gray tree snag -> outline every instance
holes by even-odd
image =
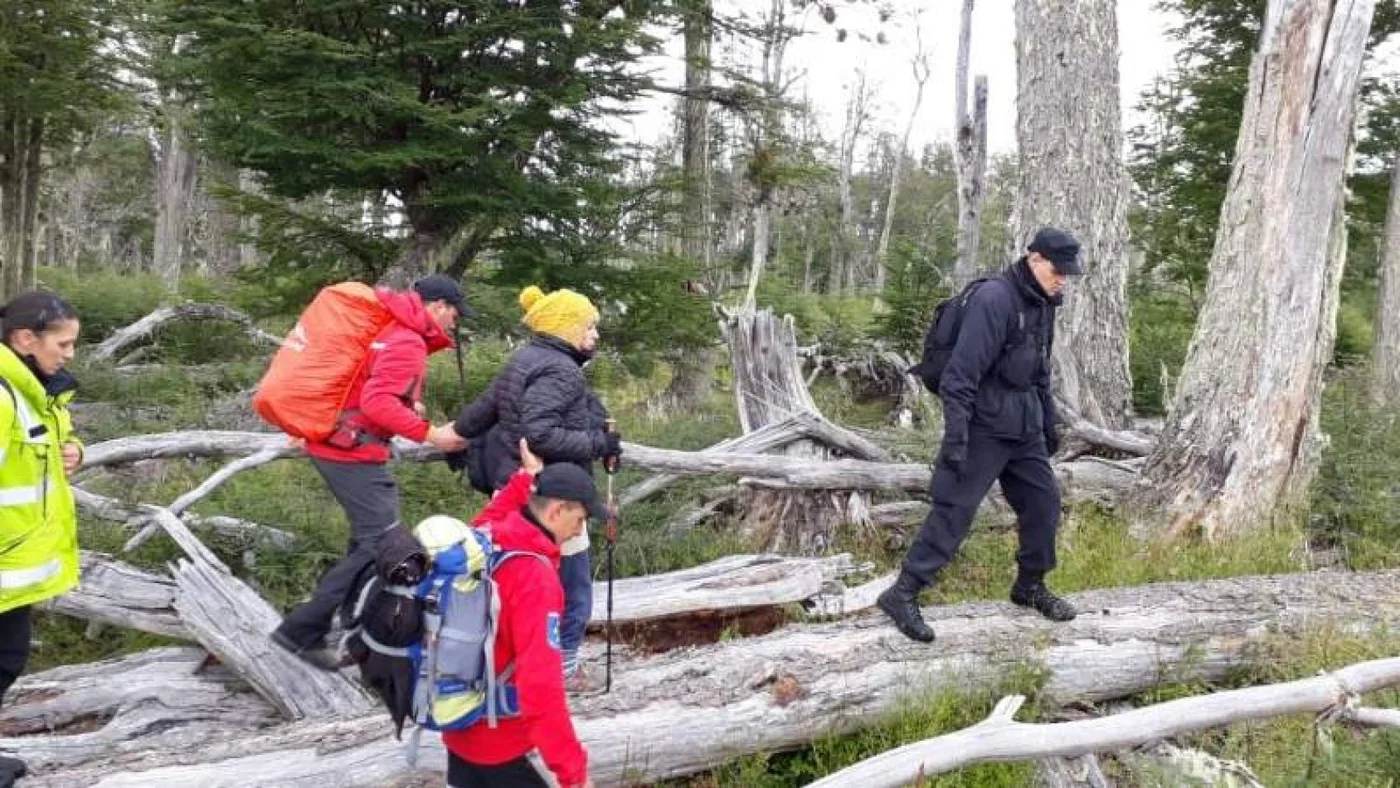
[[[753,309],[757,288],[768,257],[774,198],[777,190],[776,171],[782,148],[781,140],[783,115],[782,100],[789,85],[784,80],[784,59],[788,45],[801,31],[788,24],[786,0],[771,0],[770,10],[764,21],[762,34],[761,87],[763,99],[757,118],[751,118],[747,123],[751,153],[748,178],[753,189],[751,209],[752,248],[745,300],[746,308]]]
[[[968,75],[970,55],[972,22],[975,0],[964,0],[955,75],[955,124],[954,163],[957,182],[958,217],[957,256],[954,273],[956,286],[961,287],[976,276],[980,239],[980,216],[985,194],[984,184],[987,161],[987,84],[985,75],[976,76],[971,107],[968,102]]]
[[[843,126],[839,147],[838,190],[840,211],[834,248],[832,271],[828,284],[828,291],[832,293],[853,292],[856,285],[858,266],[855,238],[856,228],[854,196],[852,186],[855,152],[865,125],[870,118],[870,109],[873,93],[863,69],[857,69],[848,87]]]
[[[1270,0],[1250,75],[1240,136],[1212,260],[1205,299],[1162,438],[1150,456],[1134,491],[1133,516],[1140,533],[1223,535],[1264,528],[1297,508],[1314,477],[1323,441],[1317,424],[1324,368],[1331,357],[1342,267],[1344,186],[1362,60],[1375,0]]]
[[[197,157],[190,144],[185,121],[185,110],[176,97],[164,96],[163,129],[157,141],[156,162],[157,187],[156,192],[156,221],[153,250],[153,269],[169,293],[178,290],[188,247],[190,217],[196,194]]]
[[[895,155],[884,212],[883,224],[877,247],[875,277],[875,290],[883,293],[886,279],[886,267],[889,244],[899,193],[902,183],[905,158],[908,153],[910,137],[922,103],[926,84],[930,76],[929,53],[925,50],[920,21],[915,17],[916,51],[911,60],[911,67],[916,85],[914,100]]]
[[[681,250],[684,257],[700,263],[708,279],[712,263],[711,220],[710,113],[711,66],[710,55],[713,35],[712,0],[690,0],[683,7],[683,26],[686,66],[686,93],[682,103],[682,173]],[[666,391],[666,399],[679,410],[703,404],[710,392],[719,355],[717,347],[683,348],[672,357],[673,377]]]
[[[1067,229],[1080,240],[1087,275],[1068,284],[1059,318],[1053,356],[1054,383],[1058,394],[1085,420],[1114,431],[1129,426],[1132,387],[1128,364],[1127,276],[1129,265],[1127,211],[1131,184],[1123,161],[1118,62],[1119,51],[1115,0],[1018,0],[1016,5],[1018,89],[1017,137],[1020,154],[1020,184],[1011,228],[1014,241],[1023,249],[1038,228],[1049,224]]]
[[[1384,232],[1384,239],[1380,272],[1380,290],[1376,309],[1374,341],[1371,363],[1370,395],[1372,403],[1381,407],[1393,407],[1400,399],[1400,155],[1397,155],[1393,167]]]

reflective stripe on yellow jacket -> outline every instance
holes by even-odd
[[[78,554],[74,498],[62,463],[62,444],[76,441],[67,407],[73,391],[50,397],[39,380],[8,346],[0,344],[0,469],[0,612],[42,601],[74,588],[78,579]]]

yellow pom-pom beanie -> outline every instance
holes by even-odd
[[[518,302],[525,311],[523,322],[536,333],[554,336],[570,343],[573,347],[581,349],[585,333],[599,319],[599,312],[587,297],[569,289],[559,289],[547,294],[539,287],[532,285],[521,291]]]

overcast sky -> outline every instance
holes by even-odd
[[[951,140],[954,95],[953,79],[962,0],[893,0],[892,5],[902,10],[881,26],[873,8],[843,7],[835,25],[828,25],[813,13],[804,20],[810,33],[791,44],[786,65],[790,77],[800,77],[792,95],[806,94],[818,110],[828,140],[839,138],[848,86],[857,70],[864,70],[870,83],[877,86],[875,126],[896,133],[901,132],[912,107],[915,85],[909,61],[916,50],[914,9],[923,9],[919,23],[932,71],[911,139],[914,151],[929,142]],[[979,0],[973,21],[971,71],[988,76],[988,144],[992,153],[1014,151],[1016,77],[1013,0]],[[1119,0],[1120,76],[1126,129],[1139,122],[1132,109],[1151,80],[1170,69],[1175,49],[1166,32],[1174,19],[1154,9],[1152,0]],[[624,137],[641,142],[654,142],[669,130],[675,98],[658,97],[640,115],[621,123]],[[676,85],[683,83],[682,47],[678,38],[667,43],[667,56],[655,62],[659,76]],[[745,8],[755,15],[769,4],[764,0],[716,0],[717,10]],[[883,45],[859,39],[858,31],[872,35],[882,29],[889,41]],[[845,27],[853,33],[842,43],[836,40],[836,27]],[[714,56],[719,58],[724,41],[716,41]]]

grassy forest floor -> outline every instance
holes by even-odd
[[[1082,504],[1067,511],[1060,538],[1061,567],[1050,577],[1057,591],[1304,570],[1327,564],[1362,570],[1400,566],[1400,420],[1363,406],[1361,369],[1339,366],[1326,392],[1322,420],[1331,440],[1308,512],[1266,533],[1211,544],[1142,545],[1113,512]],[[263,368],[262,356],[235,329],[201,325],[166,329],[149,361],[164,364],[162,370],[131,375],[79,362],[76,371],[82,383],[76,420],[88,443],[136,433],[203,428],[254,428],[237,396],[254,385]],[[321,571],[342,554],[346,536],[344,517],[307,463],[284,460],[238,476],[195,508],[201,513],[233,515],[293,532],[294,548],[282,550],[214,540],[212,547],[269,600],[284,609],[310,590]],[[1361,736],[1315,730],[1311,718],[1288,718],[1201,733],[1184,742],[1250,764],[1268,786],[1394,786],[1400,783],[1400,732],[1376,732]],[[986,715],[999,696],[1014,691],[1030,695],[1021,720],[1052,720],[1055,716],[1034,703],[1040,679],[1030,667],[993,693],[912,698],[883,725],[854,736],[827,739],[799,752],[744,757],[716,771],[675,783],[690,786],[794,786],[894,746],[972,724]],[[601,358],[589,373],[630,441],[667,448],[699,449],[740,431],[722,373],[706,407],[669,414],[652,406],[667,384],[667,369],[657,364],[648,375],[630,374],[615,359]],[[687,480],[625,511],[616,563],[622,576],[671,571],[751,548],[720,521],[678,533],[662,528],[668,518],[717,479]],[[1297,678],[1359,660],[1400,653],[1400,635],[1386,631],[1361,635],[1320,630],[1302,642],[1277,643],[1222,684],[1229,687]],[[1004,598],[1014,574],[1014,530],[983,525],[974,529],[963,552],[925,599],[926,604]],[[84,622],[42,614],[30,670],[97,659],[154,645],[158,637],[111,629],[92,634]],[[936,448],[932,434],[891,427],[886,400],[859,401],[825,377],[813,387],[818,406],[835,422],[872,431],[882,443],[913,461],[925,461]],[[89,489],[133,501],[169,502],[212,472],[214,463],[153,462],[93,475],[83,482]],[[483,503],[444,464],[403,464],[395,467],[409,523],[433,513],[471,514]],[[1145,303],[1136,314],[1152,322],[1135,325],[1134,343],[1142,409],[1161,401],[1155,369],[1173,357],[1179,365],[1189,334],[1157,304]],[[132,282],[65,282],[85,321],[84,334],[91,342],[144,313],[147,299]],[[435,358],[427,400],[433,419],[440,421],[483,386],[510,350],[506,343],[492,339],[471,345],[467,394],[460,390],[451,358]],[[918,522],[892,530],[845,529],[834,547],[885,569],[895,566]],[[1033,783],[1034,766],[1012,764],[970,768],[931,782],[940,786],[1017,786]],[[81,540],[86,549],[117,553],[129,534],[110,523],[82,517]],[[155,538],[126,559],[143,566],[161,567],[177,554],[169,539]],[[1159,688],[1129,702],[1143,704],[1219,688],[1180,683],[1164,675]],[[1109,760],[1105,769],[1133,785],[1154,785],[1152,776]],[[623,470],[619,490],[644,477],[640,472]],[[1400,691],[1376,699],[1378,705],[1400,705]],[[275,320],[265,323],[271,331],[287,328]]]

